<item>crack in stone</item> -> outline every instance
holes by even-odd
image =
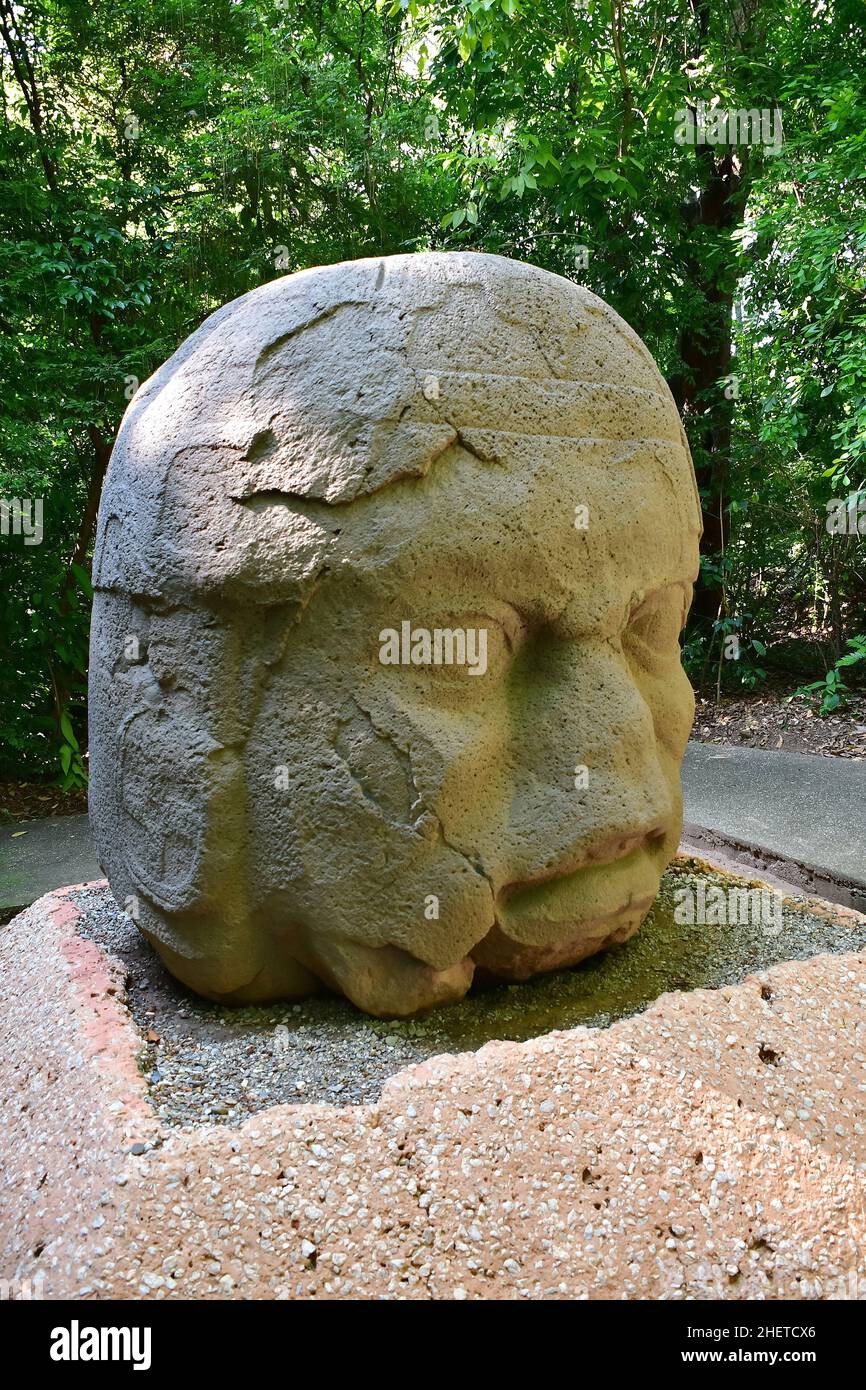
[[[253,385],[257,382],[260,372],[280,349],[302,333],[330,319],[343,308],[352,307],[363,308],[368,306],[368,300],[347,299],[332,304],[322,309],[311,317],[278,337],[264,348],[258,355],[253,370]]]
[[[350,760],[350,750],[343,751],[338,745],[342,730],[338,731],[334,748],[349,769],[353,778],[367,801],[371,803],[390,824],[416,827],[419,817],[412,815],[416,808],[423,804],[412,766],[410,752],[398,743],[388,730],[379,727],[370,712],[360,702],[354,693],[350,699],[356,710],[376,739],[380,739],[388,746],[401,770],[405,781],[408,820],[396,819],[393,807],[388,808]],[[415,793],[415,801],[409,801],[409,786]],[[351,718],[345,718],[341,721],[345,727],[351,724]]]

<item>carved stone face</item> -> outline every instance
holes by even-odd
[[[464,995],[477,968],[510,979],[573,963],[633,933],[647,913],[681,831],[679,769],[694,710],[677,645],[697,568],[700,515],[687,446],[673,401],[644,345],[601,300],[553,274],[493,256],[450,253],[392,257],[306,271],[265,286],[217,312],[135,396],[116,446],[100,514],[91,664],[91,814],[111,886],[177,976],[200,993],[242,1002],[306,994],[326,983],[374,1014],[402,1014]]]

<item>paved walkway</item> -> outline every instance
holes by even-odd
[[[692,743],[688,747],[682,773],[687,831],[692,827],[707,829],[773,856],[812,868],[831,878],[866,887],[866,762],[821,756],[720,745]]]
[[[0,909],[26,905],[55,888],[104,877],[96,859],[87,815],[52,817],[5,826],[0,829]]]
[[[696,831],[708,831],[781,860],[802,864],[831,879],[866,886],[866,762],[733,746],[690,743],[683,767],[686,838],[694,840]],[[25,822],[0,829],[0,908],[25,905],[54,888],[101,877],[85,815]]]

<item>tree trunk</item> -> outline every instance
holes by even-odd
[[[683,268],[691,288],[704,307],[701,316],[681,325],[678,343],[681,371],[669,382],[690,437],[703,510],[702,554],[718,558],[727,545],[725,482],[731,439],[733,391],[726,397],[724,379],[730,375],[732,355],[732,318],[736,279],[732,267],[719,258],[700,253],[704,248],[688,251]],[[707,228],[720,235],[730,232],[742,224],[746,201],[744,177],[747,153],[728,150],[719,156],[712,147],[699,147],[697,153],[703,172],[701,191],[685,211],[690,229]],[[712,579],[697,588],[693,609],[694,616],[714,619],[722,608],[723,594],[721,582]]]

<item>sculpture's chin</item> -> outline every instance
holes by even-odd
[[[596,953],[627,940],[640,926],[655,900],[653,895],[630,899],[621,910],[584,918],[548,915],[543,928],[544,943],[518,940],[519,915],[503,911],[469,956],[440,971],[395,946],[370,947],[361,943],[331,938],[316,943],[315,958],[300,962],[278,939],[271,939],[268,961],[247,962],[182,956],[146,930],[146,935],[173,976],[196,993],[220,1003],[238,1006],[304,998],[327,987],[343,995],[366,1013],[383,1018],[404,1017],[461,1000],[470,989],[476,969],[498,979],[521,982],[537,974],[573,966]]]
[[[501,980],[519,981],[544,972],[571,967],[598,952],[627,940],[639,927],[655,901],[665,860],[665,844],[655,842],[637,848],[615,860],[590,864],[559,877],[516,885],[504,891],[484,924],[482,939],[460,960],[435,965],[396,945],[370,945],[338,935],[272,929],[250,935],[230,952],[185,955],[144,925],[142,929],[174,976],[201,995],[231,1005],[264,1004],[279,1000],[299,999],[329,987],[369,1014],[386,1018],[402,1017],[462,1000],[471,987],[476,969]],[[217,933],[199,933],[200,939],[208,946]]]
[[[404,1017],[420,1011],[458,1001],[464,997],[472,983],[475,966],[472,958],[466,957],[449,968],[438,970],[395,946],[369,947],[357,942],[331,940],[318,942],[316,948],[316,971],[325,982],[367,1013],[384,1018]]]
[[[383,1018],[402,1017],[463,999],[471,985],[476,964],[468,956],[447,969],[437,970],[395,946],[369,947],[357,942],[332,940],[320,942],[309,968],[289,953],[284,944],[275,939],[270,946],[271,958],[253,970],[243,962],[184,957],[145,932],[172,975],[197,994],[223,1004],[239,1006],[305,998],[327,987],[344,996],[366,1013]]]

